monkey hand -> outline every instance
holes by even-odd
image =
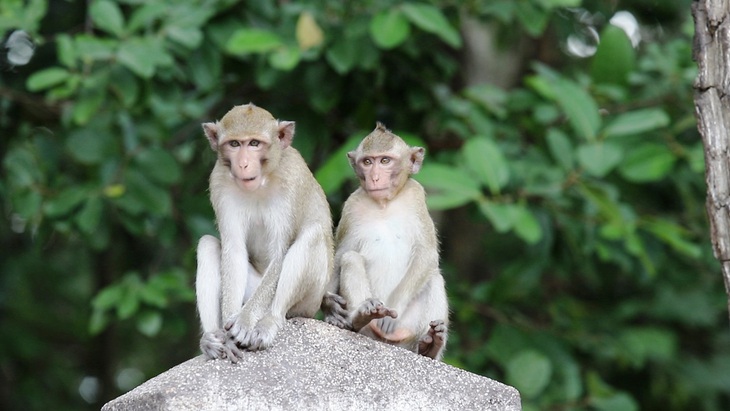
[[[352,325],[348,318],[347,302],[344,298],[337,294],[329,292],[327,292],[324,297],[322,303],[322,309],[325,315],[325,322],[340,328],[352,330]]]
[[[208,359],[228,359],[235,363],[241,357],[241,351],[236,345],[234,341],[229,338],[226,332],[222,329],[212,332],[208,332],[203,334],[200,341],[200,348],[204,355]]]
[[[379,300],[375,298],[366,299],[362,304],[353,314],[351,320],[353,331],[358,331],[375,319],[381,319],[384,317],[389,317],[396,318],[398,314],[396,311],[387,307]]]

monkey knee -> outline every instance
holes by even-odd
[[[365,261],[363,256],[359,253],[355,251],[348,251],[342,255],[341,260],[341,276],[346,277],[345,281],[347,281],[348,274],[352,274],[357,276],[361,276],[365,270]]]
[[[220,256],[220,241],[215,237],[211,235],[205,235],[200,238],[197,247],[197,253],[198,259],[205,258],[213,256]]]

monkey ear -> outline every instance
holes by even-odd
[[[350,164],[353,169],[355,169],[356,157],[357,154],[356,151],[351,151],[347,153],[347,156]]]
[[[278,137],[280,141],[282,149],[286,148],[290,146],[292,142],[295,130],[295,122],[291,121],[279,121],[278,126]]]
[[[419,172],[423,163],[424,158],[425,154],[425,149],[421,147],[412,147],[410,155],[411,167],[411,174],[415,174]]]
[[[202,123],[202,127],[211,147],[213,151],[218,151],[219,133],[219,128],[217,123],[208,122],[210,123]]]

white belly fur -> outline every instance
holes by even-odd
[[[401,218],[391,221],[385,219],[369,224],[366,229],[368,240],[363,242],[364,246],[360,251],[365,260],[367,271],[371,280],[373,296],[385,301],[394,289],[402,279],[408,269],[412,244],[412,239],[408,236],[402,235],[407,231],[404,226],[405,221]]]

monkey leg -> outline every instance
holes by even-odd
[[[381,335],[384,340],[437,360],[441,358],[447,340],[448,322],[448,304],[443,277],[436,270],[430,277],[426,285],[407,307],[396,324],[395,330],[391,333]]]
[[[418,353],[433,359],[440,359],[442,355],[443,349],[445,347],[447,335],[447,326],[443,320],[434,320],[429,323],[429,329],[426,335],[423,335],[418,342]]]
[[[227,358],[234,362],[241,354],[233,340],[229,338],[221,327],[221,274],[220,270],[221,258],[220,240],[207,234],[200,239],[197,249],[196,297],[198,311],[200,316],[203,333],[200,342],[200,348],[207,358],[211,359],[218,358]],[[248,279],[246,283],[246,289],[241,299],[245,302],[251,297],[261,281],[261,276],[250,263],[248,269]]]
[[[348,322],[353,325],[353,330],[358,331],[370,321],[360,324],[364,318],[358,320],[357,326],[351,323],[356,317],[361,316],[360,311],[364,304],[370,299],[374,297],[371,288],[370,280],[366,271],[365,261],[362,255],[355,251],[351,250],[344,253],[340,258],[340,295],[346,300],[346,304],[349,311],[348,316]]]
[[[216,238],[209,235],[204,235],[199,241],[197,248],[196,296],[198,313],[200,317],[203,332],[207,333],[211,333],[221,328],[220,297],[221,278],[220,269],[221,256],[220,241]]]
[[[284,256],[279,273],[267,270],[261,284],[248,304],[257,304],[252,309],[268,308],[252,328],[240,334],[236,339],[241,345],[250,350],[258,350],[267,348],[272,344],[275,337],[287,317],[298,316],[313,317],[319,309],[331,266],[325,234],[312,229],[303,231]],[[277,273],[279,279],[272,284]]]

